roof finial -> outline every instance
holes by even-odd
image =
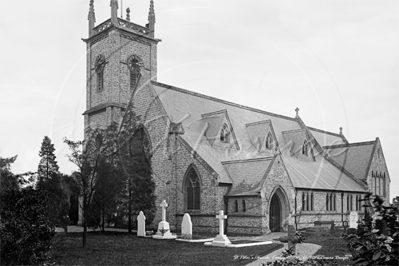
[[[343,128],[341,127],[339,128],[340,132],[339,134],[342,135],[343,133],[342,132]]]
[[[149,23],[148,24],[149,30],[150,28],[149,36],[153,38],[154,37],[155,25],[156,20],[155,19],[154,3],[153,0],[150,1],[150,6],[148,18]]]
[[[126,20],[129,21],[130,21],[130,10],[129,6],[126,10]]]
[[[89,37],[93,35],[93,29],[96,21],[95,19],[94,4],[94,0],[90,0],[89,9],[88,17],[89,23]]]
[[[299,110],[300,110],[297,106],[295,110],[296,112],[296,117],[299,117]]]
[[[110,4],[111,8],[111,23],[115,25],[118,25],[117,11],[118,9],[118,0],[111,0]]]

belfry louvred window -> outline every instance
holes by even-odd
[[[98,55],[95,62],[95,71],[97,75],[97,91],[100,92],[104,89],[104,70],[106,62],[105,57],[102,55]]]
[[[201,188],[200,187],[200,181],[199,177],[197,173],[193,167],[191,167],[186,177],[186,185],[185,183],[186,191],[186,206],[188,211],[200,210],[200,192]]]
[[[130,74],[129,73],[130,79],[129,83],[130,89],[132,92],[136,87],[140,77],[140,62],[141,62],[139,57],[135,55],[133,55],[128,58],[127,63]]]

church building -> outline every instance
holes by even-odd
[[[168,202],[167,219],[172,229],[179,229],[184,214],[189,212],[193,225],[193,232],[216,232],[218,227],[215,215],[223,209],[228,218],[225,226],[227,233],[237,233],[260,234],[279,231],[286,231],[289,224],[305,227],[314,226],[315,221],[334,221],[338,227],[348,220],[350,211],[365,212],[359,201],[368,192],[379,195],[388,201],[389,197],[390,178],[379,138],[367,142],[351,143],[344,136],[341,129],[336,133],[307,126],[300,117],[298,107],[293,112],[293,118],[237,104],[166,84],[157,80],[157,46],[160,40],[155,37],[155,14],[153,0],[150,1],[148,24],[143,26],[130,21],[128,10],[126,20],[118,17],[118,0],[110,0],[111,18],[96,26],[94,3],[90,0],[88,19],[88,38],[83,39],[87,46],[87,81],[86,110],[83,115],[85,127],[105,127],[113,121],[120,122],[129,102],[133,102],[134,110],[140,117],[149,145],[149,156],[151,160],[157,207],[164,200]],[[160,207],[153,222],[155,226],[161,219]]]

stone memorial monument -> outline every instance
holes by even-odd
[[[170,227],[168,222],[166,220],[166,208],[168,205],[164,199],[160,205],[160,206],[162,209],[162,220],[158,225],[158,229],[157,233],[152,237],[155,239],[174,239],[178,236],[172,234],[170,231]]]

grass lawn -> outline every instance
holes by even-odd
[[[86,249],[81,248],[82,239],[80,234],[71,233],[63,238],[62,234],[57,234],[54,240],[53,250],[51,261],[58,265],[245,265],[258,258],[264,256],[277,249],[283,246],[282,244],[274,244],[241,248],[231,248],[213,247],[205,246],[204,243],[189,243],[172,240],[156,240],[149,238],[140,238],[134,235],[130,235],[123,233],[105,233],[97,232],[88,234]]]
[[[346,257],[345,255],[351,254],[347,247],[347,243],[344,239],[339,236],[341,235],[337,233],[336,235],[327,234],[317,235],[312,235],[306,238],[305,243],[315,243],[323,247],[315,253],[314,256],[319,256],[323,257],[328,258],[327,261],[332,262],[336,262],[336,265],[352,265],[350,258]],[[335,259],[329,259],[333,257]]]

